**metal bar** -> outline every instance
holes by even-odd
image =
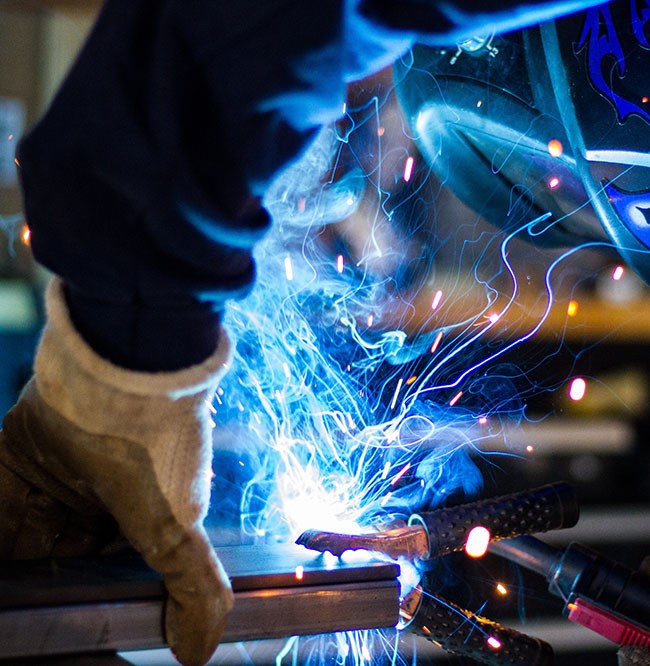
[[[132,662],[127,661],[118,655],[113,653],[107,654],[95,654],[91,655],[85,654],[61,657],[55,656],[44,659],[42,656],[34,659],[20,660],[20,666],[133,666]]]
[[[164,590],[158,576],[145,567],[138,558],[109,560],[63,560],[51,562],[5,564],[0,576],[0,660],[53,655],[122,651],[164,647],[163,624]],[[235,590],[235,606],[226,626],[224,642],[251,640],[395,626],[399,616],[399,568],[394,564],[372,561],[361,563],[329,562],[297,546],[255,548],[239,547],[219,550]],[[301,567],[298,577],[295,567]]]
[[[273,589],[237,593],[235,604],[226,627],[223,643],[298,635],[309,635],[351,630],[389,627],[397,624],[399,587],[395,581],[369,583],[333,585],[330,589],[319,587],[296,589]],[[0,614],[0,655],[2,659],[114,650],[124,651],[164,647],[162,601],[129,601],[131,602],[27,609],[13,609]]]

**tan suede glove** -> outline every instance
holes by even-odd
[[[211,478],[211,431],[208,404],[229,361],[229,344],[223,334],[217,352],[202,364],[178,372],[153,374],[124,370],[104,360],[85,344],[70,322],[60,281],[54,280],[46,294],[48,321],[36,356],[35,374],[21,395],[19,402],[6,416],[0,436],[0,559],[81,555],[98,552],[115,540],[119,531],[139,551],[150,566],[162,574],[169,595],[165,615],[166,639],[179,661],[186,666],[201,666],[210,658],[221,637],[233,597],[228,579],[201,526],[208,507]]]
[[[617,653],[618,659],[618,666],[650,666],[650,647],[624,646],[619,649]],[[648,576],[650,576],[650,556],[647,556],[642,562],[638,570]]]
[[[619,666],[650,666],[650,648],[637,647],[633,646],[626,646],[620,648],[617,653]]]

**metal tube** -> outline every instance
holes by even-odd
[[[491,544],[490,551],[538,573],[548,579],[550,592],[568,602],[578,598],[595,603],[601,608],[618,615],[636,626],[650,630],[650,577],[640,571],[635,571],[582,545],[573,543],[563,550],[556,549],[531,536],[523,536]]]
[[[539,574],[548,579],[551,574],[556,568],[562,553],[557,549],[531,536],[520,536],[514,538],[491,542],[489,552],[496,554]]]

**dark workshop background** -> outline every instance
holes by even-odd
[[[477,457],[485,476],[486,494],[496,494],[563,479],[576,484],[584,514],[577,528],[546,539],[560,546],[576,539],[636,568],[650,550],[650,290],[627,271],[621,280],[613,281],[614,259],[591,259],[582,267],[573,267],[573,276],[556,295],[557,305],[541,331],[509,360],[528,370],[530,382],[544,389],[528,400],[527,413],[534,417],[509,434],[510,441],[530,442],[536,453],[528,459],[507,455],[498,459]],[[8,410],[28,376],[42,319],[41,293],[48,276],[31,259],[15,176],[13,152],[17,139],[42,111],[82,41],[100,2],[90,1],[47,2],[26,0],[13,2],[0,0],[0,275],[0,415]],[[612,645],[561,617],[561,604],[546,593],[544,582],[487,559],[470,565],[464,562],[450,573],[465,596],[467,607],[478,608],[482,598],[492,594],[489,581],[504,580],[512,592],[507,598],[490,597],[490,612],[506,624],[515,624],[551,642],[558,653],[558,665],[613,666],[616,662]],[[270,642],[246,646],[221,646],[213,663],[273,664],[283,642]],[[123,656],[137,664],[174,663],[165,651]],[[423,644],[419,664],[462,663]],[[571,377],[587,378],[586,399],[575,403],[566,397]],[[530,262],[533,284],[539,277],[534,268],[539,256],[524,244],[517,246],[518,262]],[[534,314],[541,303],[528,291],[520,311]],[[577,313],[566,315],[569,302],[578,302]],[[485,586],[479,589],[474,581],[483,581]],[[496,440],[484,448],[498,447]]]

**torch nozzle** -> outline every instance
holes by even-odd
[[[424,558],[428,550],[428,536],[425,528],[420,525],[414,525],[395,528],[368,534],[345,534],[315,530],[307,530],[298,537],[296,543],[312,550],[323,552],[328,551],[340,557],[346,550],[366,550],[384,554],[396,560],[402,557],[411,561]]]

